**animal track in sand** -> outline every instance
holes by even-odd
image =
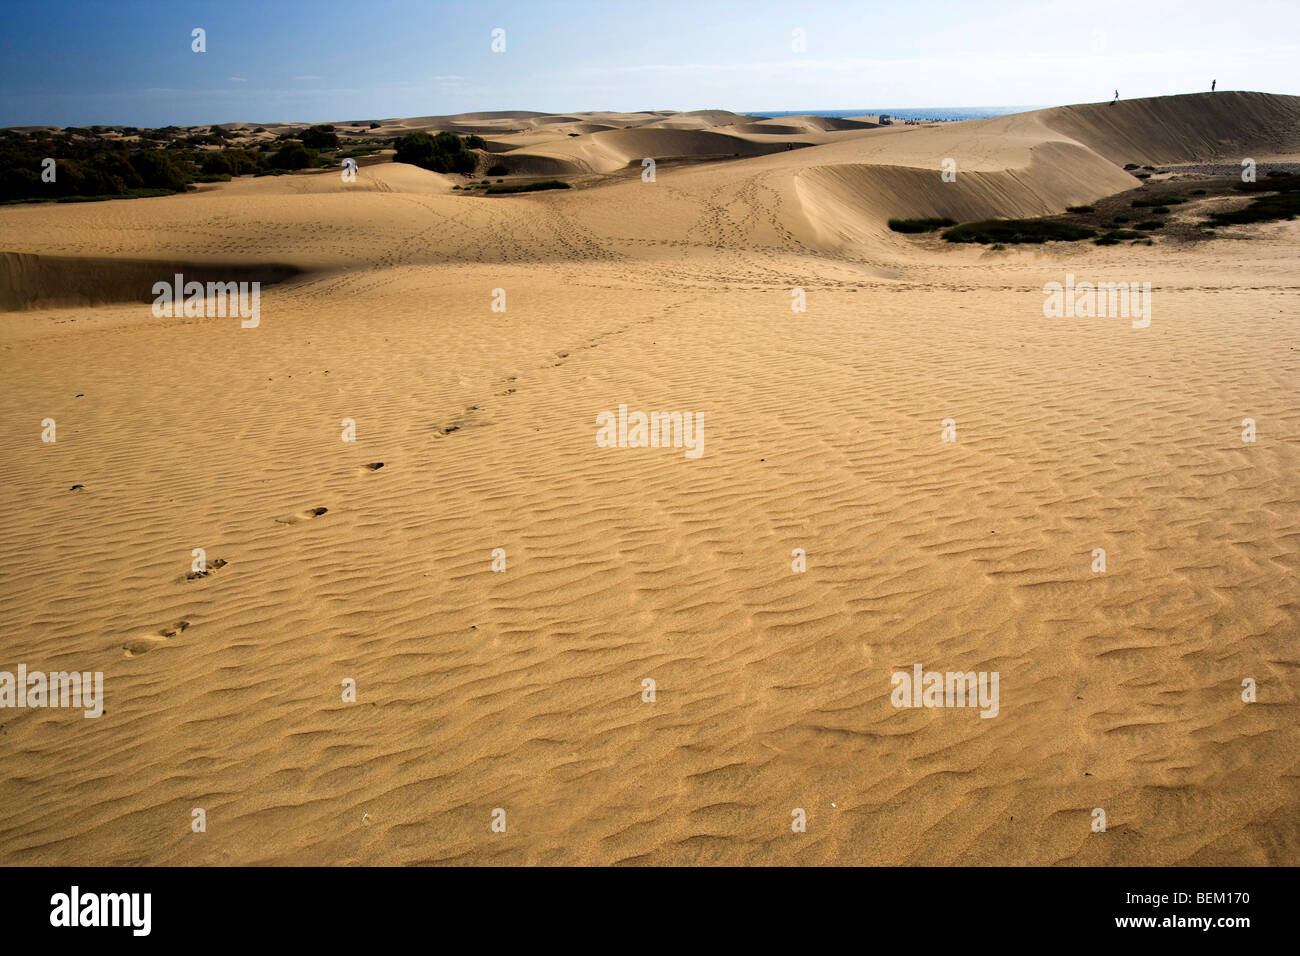
[[[157,632],[143,636],[123,645],[124,654],[125,658],[134,658],[165,644],[191,626],[190,622],[186,620],[180,620],[169,626],[163,627]]]
[[[194,580],[206,577],[230,563],[221,558],[216,558],[208,563],[205,570],[201,571],[191,571],[186,576],[186,580]]]
[[[289,516],[274,519],[275,523],[288,524],[295,524],[303,520],[321,516],[327,513],[328,509],[325,507],[315,507],[317,508],[308,509]]]

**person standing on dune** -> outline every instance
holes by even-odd
[[[1217,83],[1217,79],[1212,80],[1211,92],[1215,91],[1215,88]]]

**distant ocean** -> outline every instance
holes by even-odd
[[[768,111],[762,110],[748,111],[750,115],[773,117],[808,115],[833,118],[845,118],[854,116],[886,114],[897,119],[950,121],[983,118],[1005,115],[1045,108],[1040,106],[1005,106],[1001,107],[937,108],[914,109],[910,108],[868,108],[844,110],[824,110],[814,109],[783,111]]]

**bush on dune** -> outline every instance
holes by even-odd
[[[485,188],[485,192],[491,194],[516,193],[558,189],[566,189],[571,188],[569,184],[556,180],[547,180],[524,184],[500,185],[490,185]]]
[[[890,218],[887,226],[892,230],[899,233],[912,234],[935,231],[941,228],[957,225],[954,219],[948,218],[924,218],[904,219]]]
[[[326,150],[337,149],[340,145],[338,136],[334,131],[334,125],[314,125],[303,131],[300,138],[304,147],[314,150]]]
[[[419,130],[398,138],[394,144],[396,153],[394,158],[396,162],[414,165],[440,173],[472,173],[478,165],[478,155],[467,148],[461,138],[449,132],[439,132],[435,136]]]
[[[288,143],[270,157],[269,164],[272,167],[290,170],[303,169],[310,167],[316,162],[316,153],[299,143]]]
[[[1052,241],[1075,241],[1094,237],[1098,234],[1092,229],[1067,223],[1039,220],[988,220],[966,223],[947,230],[942,237],[949,242],[956,242],[989,244],[993,243],[1036,244]]]

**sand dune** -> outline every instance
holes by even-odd
[[[525,152],[586,176],[571,190],[503,197],[462,196],[453,178],[381,161],[344,187],[335,171],[240,180],[165,199],[0,208],[3,302],[0,318],[0,442],[7,468],[0,494],[0,668],[103,671],[103,717],[45,708],[0,711],[0,740],[12,769],[0,783],[0,861],[19,864],[658,863],[739,864],[1294,864],[1300,860],[1297,570],[1300,563],[1295,327],[1300,222],[1265,223],[1185,246],[956,247],[888,232],[889,215],[1034,215],[1133,187],[1123,162],[1293,150],[1296,97],[1223,94],[1058,110],[963,123],[820,131],[827,141],[791,151],[726,133],[755,117],[639,114],[643,127],[556,137]],[[269,267],[296,271],[263,291],[257,329],[230,318],[154,317],[140,288],[158,271]],[[1108,318],[1044,319],[1042,286],[1065,275],[1152,282],[1151,327]],[[890,674],[913,667],[1001,673],[1000,713],[893,707]],[[618,407],[702,413],[705,451],[598,447],[595,416]],[[518,113],[458,116],[506,140],[608,115]],[[632,163],[653,155],[689,157],[644,183]],[[205,548],[211,572],[190,577],[193,548]],[[1242,679],[1258,681],[1258,703],[1241,702]],[[944,157],[958,161],[955,184],[937,176]],[[192,809],[206,809],[207,833],[190,832]],[[1256,443],[1241,441],[1243,417],[1259,423]],[[495,807],[509,814],[505,834],[489,829]],[[791,832],[793,809],[807,811],[807,833]],[[57,421],[57,442],[41,442],[44,418]],[[104,305],[63,305],[66,289]]]
[[[1243,92],[1220,95],[1195,94],[1121,101],[1115,104],[1090,104],[1045,110],[1039,113],[1048,127],[1066,134],[1115,163],[1170,163],[1225,160],[1236,161],[1251,153],[1259,160],[1300,151],[1300,98]]]
[[[12,311],[70,305],[96,305],[118,302],[154,302],[152,285],[177,273],[185,274],[192,282],[258,282],[268,286],[296,275],[294,267],[265,263],[150,261],[115,258],[67,257],[9,253],[0,253],[0,310]]]
[[[747,156],[783,150],[784,144],[755,142],[739,137],[702,129],[660,127],[656,126],[594,133],[590,135],[539,147],[535,146],[502,155],[502,162],[513,171],[522,173],[579,172],[612,172],[640,162],[647,156],[659,162],[670,162],[675,160]]]

